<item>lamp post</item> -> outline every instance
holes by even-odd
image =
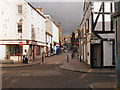
[[[117,88],[120,88],[120,38],[119,40],[120,31],[117,29],[119,29],[117,25],[118,23],[117,18],[116,21],[116,38],[115,36],[116,40],[116,82]]]
[[[119,7],[120,5],[120,1],[114,3],[115,9],[115,11],[113,15],[112,14],[112,19],[114,19],[114,23],[116,24],[112,24],[116,26],[114,26],[115,28],[115,45],[116,49],[115,47],[116,51],[115,49],[116,53],[115,51],[116,55],[115,57],[116,63],[116,87],[119,88],[120,88],[120,36],[119,38],[120,34],[120,24],[119,26],[120,20],[120,11],[119,13],[120,9]]]

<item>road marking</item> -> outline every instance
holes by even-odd
[[[116,75],[108,75],[111,77],[116,77]]]
[[[84,78],[86,75],[87,74],[83,74],[80,78]]]
[[[88,72],[91,72],[93,70],[88,70]]]
[[[3,71],[2,74],[4,76],[55,76],[62,75],[59,71],[55,70],[13,70],[9,71]]]

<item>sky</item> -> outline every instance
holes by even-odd
[[[60,21],[61,25],[61,29],[63,33],[63,35],[70,35],[73,31],[78,29],[78,27],[80,24],[82,20],[83,14],[83,2],[29,2],[35,7],[39,7],[44,9],[44,14],[47,15],[51,15],[55,23],[58,24]]]

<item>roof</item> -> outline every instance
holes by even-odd
[[[30,3],[26,1],[31,8],[33,9],[40,15],[45,19],[47,18],[43,15],[33,7]]]
[[[58,26],[54,21],[51,15],[44,15],[45,17],[49,16],[50,17],[52,22],[59,28]]]
[[[116,18],[116,17],[120,16],[120,11],[115,13],[112,15],[112,18]]]

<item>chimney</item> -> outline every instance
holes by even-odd
[[[43,16],[43,8],[36,8],[37,12],[38,10]]]
[[[58,25],[60,28],[61,23],[59,21]]]

